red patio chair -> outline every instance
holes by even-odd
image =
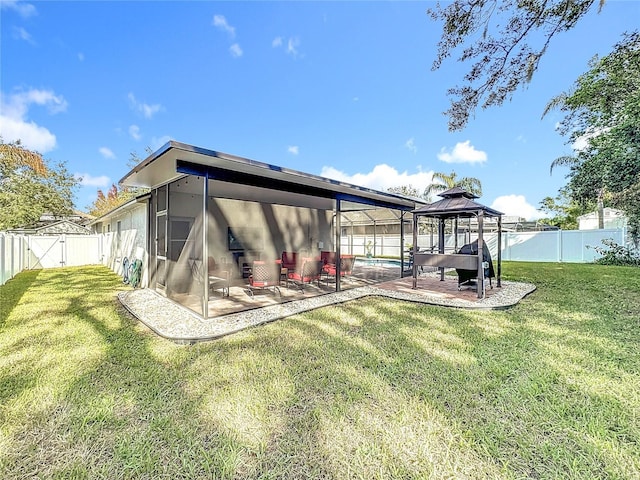
[[[249,289],[250,295],[253,299],[254,294],[253,289],[268,289],[273,288],[274,293],[277,292],[282,297],[279,287],[280,283],[281,269],[281,261],[276,260],[271,262],[265,261],[253,261],[251,273],[248,278],[249,282]]]
[[[319,287],[320,285],[320,279],[322,268],[322,261],[318,258],[302,258],[300,263],[297,265],[295,270],[288,272],[288,278],[296,284],[301,291],[304,291],[304,284],[314,282],[312,281],[317,281]]]
[[[341,278],[352,274],[353,267],[355,262],[355,255],[341,255],[340,260],[340,274]],[[337,273],[337,267],[335,263],[328,263],[323,266],[323,272],[325,275],[327,285],[329,281],[329,277],[336,277]]]

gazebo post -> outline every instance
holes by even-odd
[[[501,263],[502,257],[501,253],[502,247],[502,215],[498,215],[498,241],[497,264],[498,262],[497,269],[497,287],[501,287]]]
[[[401,274],[401,278],[404,278],[404,238],[405,234],[404,227],[404,220],[405,212],[401,210],[400,221],[400,258]]]
[[[412,272],[413,280],[412,284],[412,288],[415,289],[417,288],[417,273],[416,258],[415,256],[417,251],[418,231],[418,214],[413,213],[413,233],[412,231],[413,239],[413,251]]]
[[[336,276],[335,291],[338,292],[341,290],[341,283],[340,281],[342,264],[341,266],[341,219],[342,215],[341,208],[342,208],[341,201],[338,197],[335,201],[336,217],[336,227],[337,239],[335,247],[336,257],[335,261],[336,263]]]
[[[457,215],[454,219],[454,228],[453,226],[454,234],[454,252],[455,254],[458,250],[458,218]]]
[[[484,281],[485,283],[484,275],[483,260],[483,220],[484,214],[483,210],[478,210],[478,246],[477,279],[477,298],[483,298],[484,294]]]
[[[439,241],[438,249],[439,253],[443,254],[445,253],[445,249],[444,245],[445,241],[445,219],[442,217],[440,217],[439,220],[438,243]],[[440,281],[444,281],[445,275],[444,267],[440,267]]]

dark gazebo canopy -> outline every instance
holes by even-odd
[[[429,217],[438,219],[439,241],[438,253],[420,253],[416,250],[414,254],[413,271],[413,288],[417,288],[417,265],[440,267],[441,279],[444,282],[444,267],[450,267],[477,270],[478,284],[477,290],[479,298],[484,295],[483,241],[483,217],[498,217],[498,262],[497,286],[501,287],[501,221],[502,213],[475,201],[477,196],[460,187],[454,187],[438,195],[443,199],[411,211],[414,218],[414,241],[413,245],[417,246],[418,232],[418,217]],[[455,219],[457,226],[457,218],[468,218],[475,217],[478,221],[478,252],[472,260],[470,255],[450,254],[445,254],[444,247],[444,224],[446,219]]]
[[[479,197],[471,193],[460,187],[455,187],[439,194],[442,199],[433,203],[424,206],[413,211],[414,214],[420,216],[428,216],[436,218],[446,218],[461,217],[465,218],[475,216],[482,210],[487,217],[499,217],[503,214],[473,200]]]

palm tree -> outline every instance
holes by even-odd
[[[432,196],[444,191],[455,187],[459,187],[463,188],[469,192],[480,197],[482,193],[481,181],[474,177],[465,177],[458,179],[456,173],[452,171],[451,174],[446,174],[442,172],[434,172],[432,179],[432,183],[427,186],[423,195],[425,199],[430,200]]]
[[[576,166],[580,164],[580,160],[576,157],[570,156],[562,156],[557,158],[551,163],[550,168],[550,174],[551,176],[555,167],[563,166],[567,166],[571,167]]]

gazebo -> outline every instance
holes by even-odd
[[[502,213],[475,201],[477,196],[460,187],[455,187],[444,192],[439,195],[442,199],[417,209],[413,211],[413,244],[415,248],[413,266],[413,289],[417,289],[417,272],[419,266],[431,266],[440,268],[440,280],[444,281],[444,267],[468,270],[477,270],[477,294],[479,299],[483,297],[485,289],[485,280],[483,262],[483,222],[485,217],[497,217],[498,229],[497,280],[497,286],[501,288],[501,239]],[[445,239],[445,221],[451,219],[456,220],[456,226],[453,230],[457,230],[457,222],[458,218],[476,218],[478,227],[478,246],[476,255],[471,255],[452,253],[446,254],[444,249]],[[433,218],[438,220],[438,253],[420,253],[417,248],[418,240],[418,224],[421,217]]]

